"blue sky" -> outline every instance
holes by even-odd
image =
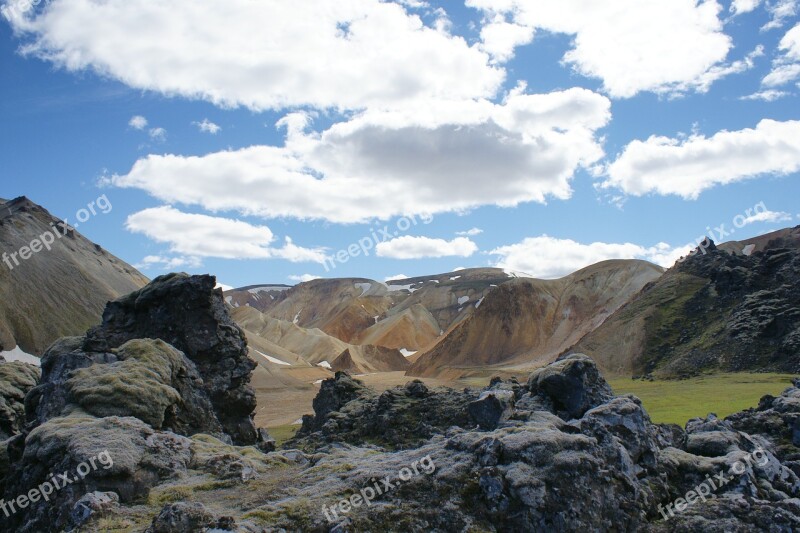
[[[445,2],[350,0],[339,2],[86,0],[6,0],[0,25],[0,197],[25,195],[66,219],[103,194],[114,208],[83,222],[78,230],[152,277],[170,270],[214,273],[225,284],[294,283],[302,277],[423,275],[464,267],[497,265],[543,277],[556,277],[605,258],[633,257],[669,265],[708,229],[736,230],[725,239],[742,239],[798,223],[800,151],[800,29],[797,0],[702,2],[687,0],[552,1],[480,0]],[[360,241],[372,250],[334,262],[324,260]]]

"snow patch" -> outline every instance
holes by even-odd
[[[750,244],[746,246],[745,246],[742,251],[743,255],[748,256],[750,256],[755,248],[755,244]]]
[[[302,309],[300,312],[299,310],[293,319],[293,322],[294,324],[298,324],[299,322],[299,317],[302,311]]]
[[[327,361],[323,361],[317,364],[319,365],[316,365],[330,370],[331,368],[331,366],[329,362]]]
[[[468,296],[463,296],[458,298],[458,303],[459,305],[463,305],[464,304],[470,300],[470,297]]]
[[[417,353],[417,351],[413,351],[403,348],[402,347],[399,351],[401,352],[403,356],[407,358],[408,357],[412,356]]]
[[[322,383],[323,381],[323,379],[320,379],[315,381],[314,380],[313,384],[317,385]]]
[[[456,276],[450,277],[450,281],[454,281],[461,278],[462,276],[458,275],[460,276]]]
[[[40,358],[23,351],[18,345],[15,348],[9,351],[4,351],[0,352],[0,355],[8,362],[18,361],[34,365],[35,366],[41,366]]]
[[[533,278],[533,276],[527,273],[519,271],[515,271],[510,269],[503,269],[505,274],[509,277],[512,278]]]
[[[276,364],[282,365],[291,366],[291,364],[270,356],[263,353],[259,351],[254,349],[254,351],[265,358],[270,362]]]
[[[485,297],[482,297],[476,302],[475,307],[476,309],[480,307],[480,306],[484,300]]]

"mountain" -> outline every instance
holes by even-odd
[[[61,220],[51,215],[47,210],[24,197],[20,197],[13,200],[0,202],[0,251],[3,255],[0,264],[0,351],[41,355],[50,344],[61,336],[80,334],[100,319],[106,302],[144,286],[149,281],[134,268],[84,237],[73,229],[63,227]],[[19,253],[24,249],[39,248],[39,253]]]
[[[474,370],[482,372],[488,367],[511,369],[530,368],[551,362],[566,348],[597,327],[611,314],[645,286],[662,275],[663,269],[647,262],[635,260],[615,260],[598,263],[560,279],[550,280],[519,278],[504,283],[491,291],[482,299],[471,304],[475,309],[474,313],[457,325],[433,347],[418,357],[408,372],[412,376],[457,378]]]
[[[477,268],[448,273],[389,281],[384,283],[364,278],[343,278],[314,280],[291,287],[280,285],[253,285],[225,292],[225,299],[234,309],[232,316],[248,332],[295,354],[312,364],[333,363],[340,355],[344,355],[337,368],[353,370],[404,369],[409,365],[396,357],[395,352],[408,356],[433,345],[452,327],[472,314],[478,303],[494,288],[512,279],[513,275],[496,268]]]
[[[249,306],[235,308],[231,312],[232,317],[246,333],[254,360],[261,362],[265,360],[272,365],[285,366],[319,366],[335,370],[347,370],[356,374],[404,370],[410,365],[398,350],[378,346],[349,344],[318,329],[303,328],[294,323],[273,318],[266,315]]]
[[[800,366],[800,225],[743,241],[728,242],[717,246],[711,243],[673,267],[576,344],[570,351],[587,353],[606,373],[635,376],[650,375],[667,378],[692,375],[706,371],[768,371],[799,372]]]

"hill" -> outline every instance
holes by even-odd
[[[99,320],[107,302],[144,286],[149,280],[133,267],[87,239],[74,229],[64,227],[61,220],[51,215],[47,210],[24,197],[20,197],[13,200],[0,202],[0,252],[4,255],[0,267],[0,351],[41,355],[51,343],[60,337],[80,334]],[[23,260],[19,250],[37,247],[40,251]],[[53,240],[44,247],[41,242]],[[34,241],[40,242],[39,246],[31,246]]]
[[[605,321],[602,326],[589,333],[569,350],[589,354],[606,373],[629,376],[684,377],[708,371],[761,371],[800,372],[800,289],[800,226],[775,232],[748,240],[725,243],[718,246],[710,243],[705,253],[699,252],[678,263]]]

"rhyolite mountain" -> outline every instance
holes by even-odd
[[[554,361],[557,356],[587,333],[598,327],[605,319],[637,293],[647,284],[659,278],[663,272],[662,268],[644,261],[630,260],[616,260],[601,262],[559,279],[547,280],[520,277],[508,281],[489,292],[472,314],[454,327],[443,339],[418,357],[407,373],[412,376],[457,378],[475,372],[481,375],[491,368],[529,370]]]
[[[144,286],[149,280],[134,268],[96,244],[91,242],[74,229],[65,230],[59,219],[51,215],[47,210],[24,197],[8,201],[0,201],[0,253],[14,254],[46,232],[59,231],[63,236],[55,238],[49,250],[44,249],[25,260],[9,261],[12,268],[4,262],[0,262],[0,351],[10,351],[18,347],[26,353],[39,356],[59,337],[79,334],[98,322],[107,302]]]
[[[309,281],[290,288],[274,285],[252,286],[225,292],[226,301],[234,307],[233,318],[246,330],[312,364],[329,364],[333,370],[348,370],[356,373],[406,369],[410,366],[391,353],[398,350],[412,363],[408,375],[453,378],[492,366],[517,366],[529,369],[552,361],[647,284],[661,275],[664,269],[645,261],[619,260],[599,263],[558,280],[538,280],[495,268],[466,269],[449,273],[382,282],[361,278],[342,278]]]
[[[643,290],[569,350],[589,354],[605,372],[621,375],[664,377],[682,377],[710,371],[759,371],[800,372],[800,225],[743,241],[730,242],[717,245],[708,241],[694,253],[678,263]]]

